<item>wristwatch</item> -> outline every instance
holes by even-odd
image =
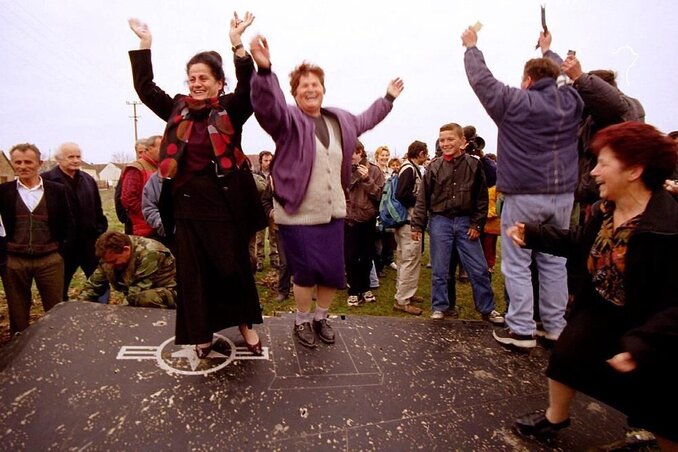
[[[234,54],[238,49],[243,48],[244,48],[243,44],[241,43],[239,44],[238,44],[234,46],[232,46],[232,50]]]

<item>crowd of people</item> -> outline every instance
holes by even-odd
[[[548,409],[520,417],[514,426],[519,433],[536,436],[553,433],[570,425],[569,406],[576,391],[583,391],[623,411],[634,425],[653,431],[662,448],[676,447],[678,427],[669,410],[678,399],[670,383],[678,342],[678,188],[676,131],[666,136],[647,123],[641,103],[620,91],[611,71],[584,71],[574,53],[563,59],[551,50],[552,34],[541,32],[538,43],[543,56],[526,62],[520,87],[509,87],[494,77],[477,45],[477,31],[470,27],[461,34],[468,83],[498,129],[496,156],[486,153],[475,128],[452,122],[440,125],[433,159],[424,141],[413,141],[401,161],[385,145],[368,151],[358,138],[386,118],[405,85],[398,77],[387,83],[386,92],[360,114],[324,105],[325,74],[322,68],[304,61],[291,72],[289,85],[295,104],[287,104],[280,79],[273,71],[267,38],[258,34],[246,50],[241,37],[255,19],[248,11],[242,19],[234,12],[229,31],[237,84],[228,94],[221,55],[213,51],[196,53],[186,64],[189,94],[170,96],[155,84],[151,55],[152,34],[145,22],[128,20],[141,45],[130,53],[134,86],[142,102],[167,123],[164,133],[136,142],[136,160],[123,169],[116,201],[126,233],[109,231],[95,181],[80,169],[83,154],[76,143],[63,143],[56,152],[57,167],[40,175],[41,152],[29,143],[15,145],[9,153],[18,180],[0,185],[0,231],[3,259],[2,278],[7,298],[12,336],[28,327],[32,284],[35,280],[45,312],[67,298],[72,277],[79,266],[88,278],[80,299],[106,303],[111,289],[122,291],[129,306],[177,309],[175,343],[191,345],[200,360],[211,357],[214,332],[237,326],[250,353],[261,356],[263,344],[254,326],[264,321],[253,274],[264,268],[266,229],[270,264],[278,270],[277,300],[283,301],[293,293],[296,312],[292,333],[300,345],[311,348],[337,340],[328,315],[337,290],[347,288],[350,309],[377,300],[372,290],[388,269],[397,271],[393,310],[421,316],[420,273],[425,232],[430,239],[431,319],[456,318],[455,269],[461,265],[471,284],[475,306],[482,319],[496,326],[491,335],[502,345],[525,350],[536,347],[539,335],[554,344],[547,372],[549,392]],[[255,171],[241,148],[242,127],[252,114],[275,143],[275,151],[261,151]],[[491,284],[499,235],[507,312],[499,313]],[[404,213],[401,222],[386,227],[382,210],[387,203],[397,203]]]

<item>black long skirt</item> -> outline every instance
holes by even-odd
[[[628,328],[622,309],[594,296],[590,303],[584,307],[574,310],[552,352],[546,373],[548,377],[599,400],[626,414],[630,425],[643,428],[673,440],[678,441],[678,417],[675,413],[678,398],[675,386],[674,357],[656,355],[632,372],[622,373],[613,369],[605,360],[623,351],[621,340]]]
[[[196,344],[210,341],[213,333],[226,328],[245,324],[250,325],[263,323],[260,303],[249,261],[248,239],[239,221],[240,213],[229,208],[219,186],[211,176],[194,178],[174,193],[176,233],[177,299],[176,344]]]

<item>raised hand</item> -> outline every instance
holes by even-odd
[[[550,48],[552,40],[552,36],[550,32],[546,32],[546,33],[542,31],[540,34],[538,41],[538,47],[541,49],[542,55],[546,53]]]
[[[259,69],[266,69],[270,68],[271,64],[270,59],[270,52],[266,38],[262,35],[256,35],[252,40],[250,44],[250,52]]]
[[[397,98],[404,88],[404,83],[401,78],[397,78],[390,81],[388,86],[387,89],[387,93],[392,96],[392,97]]]
[[[230,22],[229,37],[233,46],[241,44],[241,39],[242,35],[247,28],[254,22],[255,16],[248,11],[245,14],[243,19],[240,19],[236,11],[233,13],[233,17]]]
[[[461,36],[462,41],[462,45],[467,48],[475,47],[477,44],[477,40],[478,38],[477,33],[473,27],[469,26],[466,30],[464,30]]]
[[[130,28],[140,39],[140,49],[150,49],[152,42],[152,35],[147,24],[143,22],[136,18],[129,18],[128,23]]]
[[[564,61],[561,66],[561,71],[567,75],[570,79],[574,81],[578,79],[583,73],[580,62],[575,55],[571,54],[570,53]]]

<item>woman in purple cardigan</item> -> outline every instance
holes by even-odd
[[[294,277],[294,293],[297,306],[294,333],[301,345],[312,348],[316,346],[316,337],[328,344],[335,342],[335,335],[326,317],[336,289],[345,287],[344,246],[343,241],[346,212],[345,190],[350,180],[352,155],[355,149],[358,136],[377,125],[391,110],[393,101],[403,90],[403,82],[398,77],[389,83],[386,96],[378,99],[362,114],[356,115],[337,108],[322,108],[324,93],[324,72],[320,67],[306,63],[301,64],[290,75],[291,91],[297,106],[287,105],[277,77],[271,70],[270,54],[266,39],[258,35],[251,43],[251,53],[259,70],[251,78],[251,99],[256,118],[264,130],[271,135],[276,144],[275,162],[272,169],[275,221],[279,226],[279,234],[284,244],[286,258]],[[311,312],[312,295],[317,290],[316,312]]]

